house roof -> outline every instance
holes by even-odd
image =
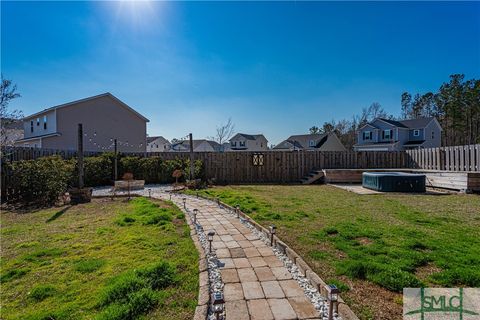
[[[262,134],[257,134],[253,135],[241,133],[238,133],[230,139],[230,141],[233,140],[238,139],[239,136],[243,137],[248,140],[256,140],[263,137],[266,140],[265,136]]]
[[[435,119],[434,117],[430,117],[426,118],[420,118],[405,120],[399,121],[407,127],[410,128],[422,128],[427,126],[431,121]]]
[[[205,142],[206,142],[215,150],[219,150],[221,149],[221,145],[215,141],[203,139],[199,139],[195,140],[192,140],[193,144],[193,149],[195,149],[201,144]],[[183,140],[174,144],[173,144],[172,148],[176,148],[175,147],[180,145],[183,147],[188,149],[190,146],[189,140]]]
[[[326,142],[328,138],[328,133],[322,134],[313,134],[297,135],[293,135],[276,146],[274,149],[289,149],[291,146],[295,148],[310,148],[310,139],[315,141],[315,148],[319,148]]]
[[[150,143],[158,139],[162,142],[160,143],[169,143],[169,141],[162,136],[154,136],[150,137],[147,137],[147,143]]]
[[[80,103],[100,98],[105,97],[109,97],[116,101],[117,102],[126,109],[133,113],[140,118],[146,122],[150,121],[145,117],[129,106],[109,92],[105,93],[70,102],[48,108],[45,109],[41,111],[23,118],[23,120],[26,120],[40,115],[46,112],[66,107],[74,105]]]
[[[406,146],[414,146],[423,144],[426,141],[424,140],[418,140],[416,141],[408,141],[405,143],[403,144]]]
[[[401,121],[392,120],[383,118],[377,118],[377,119],[390,124],[394,126],[403,128],[407,128],[406,124],[405,126]]]

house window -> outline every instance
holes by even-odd
[[[231,141],[231,146],[235,147],[236,145],[236,141]]]
[[[315,141],[313,140],[309,140],[309,145],[310,147],[314,147],[315,145]]]
[[[37,126],[41,125],[40,124],[40,118],[37,118],[36,121],[37,122]]]
[[[431,139],[434,139],[434,131],[432,131],[431,134]]]
[[[241,147],[244,147],[245,145],[245,141],[240,141],[239,143]]]
[[[47,128],[47,116],[44,116],[43,121],[44,130],[48,129]]]
[[[383,139],[390,140],[392,137],[392,131],[389,129],[387,129],[382,132],[383,136]]]
[[[366,140],[372,140],[372,132],[370,131],[364,131],[363,134],[363,139]]]
[[[33,120],[31,120],[30,126],[30,130],[33,134],[34,128],[34,124]]]
[[[414,130],[413,131],[413,136],[418,137],[420,134],[420,130],[416,129]]]

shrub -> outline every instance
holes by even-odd
[[[49,285],[39,285],[35,287],[34,287],[29,294],[29,298],[37,302],[41,301],[49,297],[54,295],[56,293],[56,289],[53,286]]]
[[[60,196],[66,192],[72,180],[74,169],[74,162],[62,160],[59,156],[53,156],[49,157],[45,157],[34,160],[24,160],[6,164],[7,170],[12,177],[8,181],[8,188],[11,194],[16,195],[8,201],[12,202],[20,202],[26,205],[42,205],[42,206],[54,204]]]
[[[86,157],[84,160],[84,171],[85,185],[90,187],[97,186],[108,185],[112,183],[114,174],[113,170],[114,170],[114,153],[105,153],[101,155],[93,157]]]

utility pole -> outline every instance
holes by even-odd
[[[189,134],[190,148],[190,180],[193,180],[194,178],[194,161],[193,144],[193,138],[192,133]]]
[[[114,163],[114,181],[118,180],[118,167],[117,163],[118,159],[117,150],[117,140],[115,137],[114,142],[114,156],[115,154]]]
[[[81,189],[84,187],[84,169],[83,148],[83,128],[81,123],[79,123],[78,126],[77,153],[78,177],[78,188]]]

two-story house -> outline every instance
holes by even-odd
[[[225,151],[264,151],[268,150],[268,141],[263,134],[258,134],[252,135],[248,134],[238,133],[229,140],[230,143],[228,147]]]
[[[441,146],[441,133],[442,129],[438,121],[434,117],[422,118],[398,121],[380,118],[376,118],[371,122],[366,124],[358,130],[357,143],[354,147],[354,151],[400,151],[415,148],[428,148]]]
[[[147,147],[146,151],[149,152],[165,152],[170,151],[171,147],[171,143],[168,140],[161,136],[153,136],[151,137],[147,137]]]
[[[273,150],[282,151],[294,151],[298,150],[315,151],[346,151],[346,149],[336,134],[332,132],[332,133],[315,134],[295,135],[290,136],[288,139],[283,141],[274,147]]]
[[[214,141],[210,140],[202,139],[197,140],[193,140],[193,152],[218,152],[222,151],[222,146],[218,143]],[[189,140],[182,140],[171,145],[171,151],[182,152],[190,152],[190,144]]]
[[[15,145],[20,146],[68,150],[77,150],[78,124],[82,123],[84,138],[83,136],[84,151],[113,151],[113,145],[116,138],[117,142],[117,150],[125,152],[146,152],[146,124],[149,120],[110,93],[105,93],[99,95],[55,106],[23,118],[23,124],[24,138],[16,141]]]

